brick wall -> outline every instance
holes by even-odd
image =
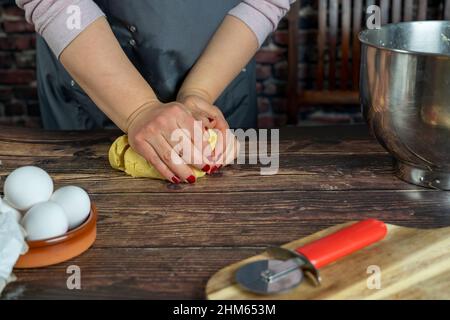
[[[40,126],[39,111],[36,88],[35,73],[35,37],[33,27],[24,21],[24,12],[13,5],[2,5],[0,8],[0,124],[11,124],[34,127]]]

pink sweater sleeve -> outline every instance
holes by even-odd
[[[238,18],[248,25],[250,29],[254,32],[260,45],[264,42],[268,35],[276,29],[281,19],[286,15],[290,8],[290,5],[297,0],[244,0],[229,12],[229,14]]]
[[[36,30],[46,41],[57,57],[59,57],[61,53],[70,43],[74,39],[88,26],[98,18],[104,15],[100,8],[91,0],[16,0],[17,5],[25,11],[26,20],[34,25]]]
[[[17,5],[21,8],[25,10],[25,15],[28,22],[34,24],[36,31],[41,34],[57,57],[59,57],[62,51],[88,26],[98,18],[105,15],[93,0],[16,0]],[[275,30],[279,22],[288,11],[291,3],[295,2],[295,0],[244,0],[237,6],[230,11],[229,14],[238,18],[245,22],[255,34],[260,45],[261,45],[269,34]],[[79,16],[79,24],[75,21]]]

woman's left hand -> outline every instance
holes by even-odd
[[[239,142],[231,131],[229,126],[223,114],[219,108],[213,105],[200,95],[196,94],[192,94],[179,97],[178,102],[182,103],[192,113],[193,117],[200,120],[206,117],[211,124],[211,126],[216,132],[218,137],[216,147],[213,153],[213,161],[217,168],[230,164],[237,158],[239,151]]]

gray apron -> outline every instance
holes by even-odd
[[[155,91],[162,102],[174,101],[185,77],[207,45],[210,39],[226,15],[241,0],[141,0],[137,1],[109,0],[97,0],[96,2],[105,13],[116,37],[130,60]],[[43,124],[46,129],[63,130],[79,130],[114,127],[112,123],[75,82],[56,58],[42,38],[38,36],[37,45],[37,67],[38,89]],[[221,109],[232,128],[249,128],[256,127],[257,114],[255,84],[255,63],[253,60],[229,86],[215,104]]]

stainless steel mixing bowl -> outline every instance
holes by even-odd
[[[394,157],[396,175],[407,182],[426,187],[450,191],[450,21],[427,21],[425,22],[411,22],[387,25],[380,29],[362,31],[359,38],[362,43],[361,81],[361,100],[363,113],[373,133],[378,140]]]

